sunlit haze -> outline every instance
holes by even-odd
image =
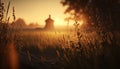
[[[54,21],[55,19],[55,26],[59,26],[64,25],[64,26],[68,23],[64,21],[65,16],[64,12],[65,8],[60,3],[61,0],[10,0],[11,2],[10,9],[11,9],[9,13],[11,15],[9,15],[11,18],[12,20],[12,6],[16,7],[15,8],[15,11],[16,19],[19,18],[23,18],[27,24],[32,23],[38,23],[39,25],[43,25],[45,24],[45,20],[47,19],[49,14],[51,14],[51,17]],[[9,0],[5,0],[5,3],[8,4]]]

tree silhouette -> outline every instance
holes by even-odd
[[[26,23],[25,23],[24,19],[20,18],[18,19],[13,23],[12,24],[12,25],[14,29],[21,29],[26,27]]]
[[[65,13],[69,13],[73,15],[75,16],[73,17],[79,18],[77,19],[81,18],[81,15],[85,16],[86,19],[88,24],[93,27],[97,27],[101,28],[105,30],[106,29],[113,30],[120,29],[119,27],[120,23],[119,25],[120,21],[119,19],[120,17],[120,0],[63,0],[60,2],[64,5],[62,6],[68,6],[66,10],[65,9]]]

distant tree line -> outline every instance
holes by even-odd
[[[11,24],[11,27],[14,29],[21,29],[34,28],[39,26],[39,24],[37,23],[29,23],[31,24],[27,25],[24,19],[20,18],[19,18]]]

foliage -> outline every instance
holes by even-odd
[[[77,38],[77,43],[74,43],[75,40],[70,41],[70,47],[72,47],[71,49],[66,51],[65,56],[61,56],[61,62],[63,59],[63,64],[65,68],[66,69],[108,69],[112,68],[110,69],[116,68],[114,69],[119,69],[119,64],[117,63],[120,63],[118,57],[120,57],[118,54],[120,48],[119,44],[116,43],[119,42],[119,38],[118,40],[116,39],[120,37],[118,36],[116,37],[115,31],[116,33],[118,32],[119,34],[119,25],[120,19],[119,21],[120,14],[119,16],[120,8],[119,10],[120,6],[119,0],[63,0],[60,2],[64,5],[62,6],[67,6],[65,13],[69,13],[71,18],[75,21],[74,25],[75,25],[76,34]],[[80,25],[80,21],[83,20],[84,20],[88,28],[87,31],[81,31]],[[118,60],[115,60],[116,59]]]
[[[119,15],[120,9],[119,10],[120,6],[119,0],[63,0],[60,2],[64,5],[62,6],[68,6],[65,12],[65,13],[69,13],[73,15],[74,17],[78,18],[82,18],[83,15],[86,19],[87,20],[86,23],[91,26],[92,24],[92,27],[98,27],[105,30],[105,29],[109,30],[107,29],[119,29],[119,25],[118,27],[120,20],[119,21],[120,15],[120,13]]]

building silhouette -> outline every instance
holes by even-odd
[[[55,20],[51,19],[51,15],[49,15],[49,16],[45,21],[46,24],[45,25],[44,29],[47,30],[54,30],[54,21]]]

